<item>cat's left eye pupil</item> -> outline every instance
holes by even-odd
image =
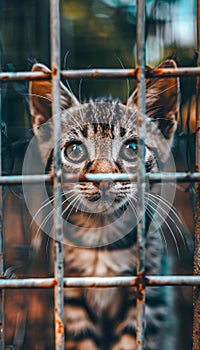
[[[79,145],[73,145],[71,151],[70,150],[71,155],[73,153],[74,156],[79,156],[79,155],[82,151],[82,147]]]
[[[137,150],[137,146],[136,143],[130,143],[132,144],[128,144],[126,147],[126,148],[131,150],[132,151],[136,151]]]
[[[64,152],[65,156],[69,161],[77,163],[80,162],[84,161],[87,157],[87,151],[85,147],[82,143],[72,143],[68,145],[67,145]]]
[[[133,161],[137,155],[137,143],[133,141],[130,141],[126,143],[122,146],[120,154],[121,158],[129,162]]]

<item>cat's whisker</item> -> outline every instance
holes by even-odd
[[[152,212],[148,206],[147,204],[146,206],[146,211],[149,216],[149,217],[152,221],[152,218],[157,225],[158,225],[159,229],[159,233],[160,235],[166,250],[167,255],[169,255],[168,248],[168,244],[162,228],[161,226],[160,228],[160,224],[158,220]]]
[[[93,214],[92,212],[87,216],[87,220],[85,221],[85,225],[87,228],[87,224],[91,218]],[[83,211],[82,214],[84,213],[84,204],[82,204]]]
[[[68,50],[65,55],[64,58],[64,69],[67,70],[68,68],[67,61],[69,57],[70,51],[71,50]],[[68,79],[65,79],[66,84],[68,89],[75,98],[75,95],[71,87]]]
[[[76,191],[73,190],[72,193],[73,191],[72,196],[71,194],[68,198],[67,195],[65,199],[62,203],[62,205],[63,205],[71,200],[71,198],[78,196],[77,195]]]
[[[66,115],[69,115],[72,119],[77,127],[81,130],[82,128],[82,126],[77,119],[78,118],[74,118],[76,117],[68,110],[66,111]],[[68,122],[67,116],[66,119],[64,122],[67,124]],[[81,114],[81,118],[83,122],[82,116]],[[79,111],[81,108],[80,106]]]
[[[51,217],[52,216],[54,211],[55,211],[55,208],[53,208],[44,219],[40,224],[36,232],[36,234],[33,243],[34,245],[38,244],[35,242],[37,242],[39,234],[45,225]],[[54,202],[55,197],[54,195],[48,198],[51,200],[46,199],[43,203],[46,203],[37,211],[32,220],[32,222],[35,221],[36,218],[43,209]],[[62,196],[66,195],[66,191],[65,193],[62,193],[61,196]],[[67,193],[72,192],[72,190],[71,190]],[[71,198],[72,196],[68,197]]]
[[[161,237],[166,248],[166,251],[168,255],[168,245],[162,229],[160,226],[160,224],[157,218],[155,217],[150,209],[151,205],[149,206],[148,207],[148,202],[145,201],[145,210],[149,216],[151,220],[153,218],[159,227],[159,232],[161,235]],[[137,210],[133,203],[134,201],[136,205],[137,199],[137,198],[132,196],[130,200],[129,199],[129,203],[131,207],[134,212],[134,213],[137,218]],[[152,207],[153,211],[155,208]]]
[[[28,93],[27,94],[23,94],[24,96],[28,95],[26,96],[37,97],[38,97],[44,100],[48,100],[47,101],[52,103],[53,101],[53,99],[49,97],[38,94],[32,93],[33,94]],[[61,107],[60,107],[63,112],[65,109],[61,104]]]
[[[82,93],[81,89],[82,89],[83,78],[81,78],[79,82],[79,86],[78,91],[79,102],[82,102],[82,95],[81,97]]]
[[[35,223],[37,216],[38,218],[38,216],[42,211],[43,210],[54,202],[55,196],[56,195],[53,195],[47,198],[41,203],[40,207],[33,217],[32,218],[30,225],[31,227],[33,224],[34,221]],[[64,196],[69,193],[74,192],[74,190],[68,190],[68,191],[61,194],[61,196]]]
[[[66,220],[68,220],[72,212],[76,205],[79,201],[81,197],[81,195],[78,195],[75,199],[74,197],[74,201],[73,199],[70,204],[67,208],[68,209],[71,205],[71,208],[66,218]],[[66,209],[65,212],[67,211]]]
[[[76,213],[79,211],[81,211],[79,208],[82,203],[80,200],[77,206],[76,207],[76,211],[75,209]],[[80,199],[81,194],[79,197]]]
[[[36,221],[36,219],[41,212],[47,207],[48,207],[48,205],[52,204],[54,200],[54,196],[48,198],[43,202],[42,203],[42,204],[38,210],[34,215],[32,218],[30,225],[31,226],[34,224],[32,223]]]
[[[161,220],[161,221],[165,222],[165,224],[169,231],[173,239],[176,249],[178,256],[179,258],[180,256],[180,251],[178,245],[177,239],[173,231],[168,222],[163,220],[163,216],[159,212],[152,204],[156,205],[155,204],[155,203],[148,198],[148,200],[146,200],[146,204],[147,208],[148,206],[152,208],[155,212],[155,214],[159,216]],[[159,206],[159,210],[161,209]],[[154,218],[154,215],[153,216]],[[160,225],[161,227],[161,224]]]
[[[62,215],[63,215],[67,212],[70,207],[72,207],[69,213],[68,214],[67,219],[68,219],[71,213],[74,208],[75,204],[77,201],[77,199],[80,199],[78,198],[82,196],[79,194],[77,196],[76,192],[73,196],[74,197],[69,203],[65,209],[63,210]],[[67,200],[65,200],[65,203],[69,201]],[[71,196],[70,198],[72,198]]]
[[[131,198],[128,198],[128,202],[131,207],[136,218],[137,218],[137,213],[136,206],[134,206],[134,203],[136,203],[136,198],[135,198],[131,196]]]
[[[126,99],[127,101],[130,95],[130,83],[128,78],[126,79],[127,89],[127,95]],[[121,60],[117,55],[116,57],[118,60],[120,64],[123,69],[124,71],[125,69],[125,68]]]
[[[50,102],[54,101],[53,100],[52,98],[38,94],[32,93],[33,94],[27,93],[23,93],[24,96],[37,97],[42,98],[40,99],[46,100]]]
[[[166,203],[164,199],[164,198],[157,196],[154,197],[151,193],[148,193],[148,196],[151,197],[152,197],[151,200],[154,204],[156,207],[158,198],[162,204],[163,205],[169,210],[167,211],[161,206],[158,208],[165,214],[167,218],[176,228],[180,236],[184,246],[187,250],[187,245],[183,234],[181,230],[177,224],[174,220],[171,215],[168,215],[168,211],[170,211],[179,222],[181,225],[182,223],[179,216],[178,215],[172,205],[166,201]]]
[[[163,232],[162,228],[159,227],[159,234],[160,232],[161,238],[162,240],[166,249],[167,254],[169,255],[168,250],[168,246],[166,238]],[[145,202],[145,209],[150,218],[150,219],[154,219],[156,223],[157,223],[160,227],[159,222],[157,218],[155,218],[147,204]],[[136,208],[133,204],[133,200],[132,202],[133,198],[135,203],[136,203],[137,198],[132,197],[132,198],[128,200],[129,204],[131,207],[137,219],[137,212]]]
[[[35,237],[33,241],[33,245],[37,245],[38,236],[41,231],[44,230],[43,228],[48,221],[52,216],[55,210],[54,208],[53,208],[44,219],[37,229]]]
[[[153,99],[153,98],[158,96],[164,93],[165,92],[166,92],[172,89],[178,85],[175,84],[171,84],[170,86],[166,87],[167,88],[160,90],[162,89],[158,90],[157,88],[155,94],[152,93],[152,90],[151,93],[151,99]]]
[[[160,196],[160,195],[152,193],[148,193],[148,197],[149,196],[155,199],[156,203],[159,200],[164,206],[172,212],[177,220],[178,220],[181,225],[182,223],[182,222],[177,212],[176,211],[175,207],[165,198]]]
[[[83,79],[84,78],[80,79],[78,90],[79,101],[81,102],[82,100],[81,92]],[[82,121],[84,122],[84,114],[82,104],[80,105],[80,109],[79,113]]]

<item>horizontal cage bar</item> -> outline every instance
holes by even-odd
[[[78,287],[86,287],[90,288],[99,287],[118,287],[137,286],[138,284],[142,284],[147,287],[156,286],[162,286],[166,285],[171,286],[183,286],[181,285],[189,286],[200,285],[200,276],[146,276],[142,277],[132,276],[112,276],[107,277],[65,277],[63,280],[64,286],[65,288]],[[14,279],[5,279],[1,278],[0,281],[0,288],[4,289],[43,288],[50,288],[54,287],[57,283],[57,278],[36,278]]]
[[[127,174],[125,173],[121,174],[103,173],[101,174],[87,174],[83,176],[80,176],[72,174],[63,175],[62,181],[65,183],[82,182],[95,182],[103,181],[101,182],[114,181],[128,181],[137,182],[137,174]],[[147,173],[145,178],[147,182],[157,182],[155,183],[164,182],[171,182],[175,181],[184,183],[185,182],[200,182],[200,173],[194,172],[196,173],[178,172],[174,173],[170,173],[164,172],[166,173]],[[27,184],[39,184],[43,182],[52,182],[53,178],[51,174],[46,174],[42,175],[24,175],[0,176],[0,185],[11,184],[9,185],[22,184],[20,183]]]
[[[129,78],[134,79],[136,78],[138,73],[138,69],[89,69],[83,70],[65,70],[61,71],[61,76],[66,79],[78,79],[82,78],[87,79],[125,79]],[[157,68],[145,71],[146,78],[152,77],[151,78],[171,77],[184,76],[200,76],[200,67],[180,67],[175,69],[173,68]],[[0,72],[0,81],[4,82],[8,81],[21,80],[32,80],[51,79],[52,72],[47,73],[39,72]]]

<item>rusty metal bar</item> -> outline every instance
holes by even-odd
[[[80,176],[71,174],[63,175],[63,181],[66,182],[77,182],[75,181],[83,182],[98,181],[96,182],[103,181],[131,181],[136,182],[137,180],[137,174],[126,174],[128,173],[114,174],[110,173],[106,174],[102,174],[98,173],[100,174],[85,174],[84,176]],[[180,172],[172,173],[164,172],[162,173],[146,173],[144,177],[144,182],[157,182],[155,183],[164,182],[174,182],[174,181],[183,183],[186,182],[199,182],[200,180],[200,173],[194,173]],[[1,182],[1,176],[0,178],[0,184]]]
[[[51,73],[35,72],[11,72],[1,72],[0,75],[0,81],[5,82],[9,81],[30,80],[46,80],[51,78]]]
[[[146,97],[145,66],[145,18],[146,20],[145,11],[145,0],[137,0],[136,3],[137,13],[136,11],[137,23],[136,27],[137,33],[136,32],[137,42],[137,82],[138,96],[137,100],[138,114],[137,123],[138,147],[137,188],[137,214],[138,218],[137,233],[137,262],[136,266],[138,278],[142,279],[145,273],[145,200],[144,202],[145,194],[145,178],[146,174],[145,165],[145,150],[146,128],[146,119],[145,115],[146,107],[146,102],[145,97]],[[138,283],[138,294],[136,302],[136,346],[137,350],[143,350],[144,348],[145,315],[145,291],[143,283]]]
[[[0,276],[2,277],[4,273],[4,263],[3,244],[3,189],[1,185],[0,187]],[[5,346],[4,335],[4,293],[1,289],[0,294],[0,349],[4,350]],[[2,124],[2,84],[0,81],[0,128]],[[2,173],[2,135],[0,131],[0,176]],[[1,70],[1,60],[0,62],[0,72]]]
[[[137,78],[138,69],[89,69],[85,70],[69,70],[61,71],[61,76],[66,79],[78,79],[82,78],[87,79],[112,79],[116,78],[118,79],[133,78]],[[175,69],[173,68],[157,68],[149,70],[144,70],[146,78],[159,78],[163,77],[169,78],[167,77],[188,76],[200,76],[200,68],[194,67],[179,67]]]
[[[200,188],[199,184],[196,184],[196,205],[195,228],[195,236],[194,241],[195,239],[194,260],[194,275],[200,277]],[[193,350],[200,350],[200,287],[196,285],[193,289],[193,302],[194,306],[193,315],[194,315],[193,320]],[[197,129],[196,138],[196,171],[200,172],[200,80],[199,76],[196,80],[196,131]],[[197,0],[197,66],[200,67],[200,0]]]
[[[137,174],[126,174],[128,173],[115,174],[109,173],[111,174],[98,173],[100,174],[87,174],[83,176],[72,174],[67,174],[63,175],[62,180],[66,183],[71,183],[79,181],[79,182],[102,181],[137,181]],[[164,182],[174,182],[174,180],[179,183],[192,182],[200,182],[200,173],[194,172],[196,173],[179,172],[173,173],[169,173],[166,172],[162,173],[146,173],[144,182],[157,182],[155,183]],[[24,175],[0,176],[0,185],[5,185],[5,184],[9,185],[24,184],[39,184],[45,182],[53,183],[53,176],[49,174],[44,175]]]
[[[126,79],[128,78],[135,79],[137,75],[137,69],[131,69],[133,68],[127,69],[99,69],[93,68],[95,69],[77,70],[64,70],[60,72],[61,76],[66,79],[70,79],[70,80],[83,78],[84,79]],[[200,67],[179,67],[175,69],[171,68],[157,68],[150,70],[145,70],[145,76],[153,78],[166,77],[166,78],[170,77],[185,76],[200,76]],[[8,81],[25,80],[45,80],[51,78],[51,73],[35,72],[0,72],[0,81],[4,82]]]
[[[53,101],[52,108],[54,128],[54,191],[55,199],[54,203],[55,207],[54,220],[54,228],[55,232],[54,241],[54,250],[55,254],[54,267],[54,276],[57,282],[54,287],[54,306],[55,328],[55,350],[64,350],[64,301],[63,278],[63,238],[62,215],[61,176],[62,172],[61,159],[61,142],[60,138],[61,132],[61,121],[60,114],[61,110],[60,105],[60,5],[59,0],[50,0],[51,28],[51,59],[52,81],[52,91]]]
[[[78,287],[103,288],[117,287],[138,286],[141,282],[147,287],[158,286],[162,286],[166,285],[171,286],[194,286],[192,285],[200,286],[200,276],[144,276],[142,280],[136,276],[107,276],[103,277],[67,277],[63,278],[63,286],[66,288]],[[0,279],[0,289],[19,289],[41,288],[43,289],[54,288],[57,283],[57,278],[27,278],[25,279]]]

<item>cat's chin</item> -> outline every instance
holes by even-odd
[[[117,199],[111,200],[108,198],[104,199],[99,199],[95,201],[85,199],[84,202],[84,207],[83,212],[91,215],[96,214],[104,216],[109,215],[116,214],[124,211],[126,208],[128,204],[126,199],[122,200]]]

